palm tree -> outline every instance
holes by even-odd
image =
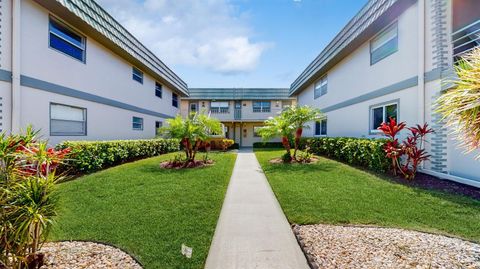
[[[285,109],[282,113],[287,120],[292,124],[295,129],[294,150],[293,158],[296,160],[296,155],[299,148],[300,140],[302,136],[303,130],[304,129],[309,127],[307,123],[315,120],[319,118],[322,114],[319,109],[316,109],[306,105],[304,106],[290,106]]]
[[[264,126],[259,129],[259,134],[265,142],[266,141],[271,139],[275,137],[281,137],[282,141],[282,144],[289,155],[291,154],[290,138],[292,137],[292,133],[294,129],[294,127],[288,119],[282,114],[275,117],[270,118],[264,122]]]
[[[462,60],[455,67],[458,78],[447,82],[456,86],[446,91],[437,101],[437,112],[441,113],[449,126],[452,127],[461,147],[465,148],[466,152],[470,152],[480,147],[480,57],[480,47],[465,55]],[[480,158],[480,155],[476,157]]]
[[[212,134],[222,132],[221,122],[202,113],[193,113],[189,117],[183,118],[179,115],[172,119],[167,119],[167,126],[161,128],[161,132],[172,138],[176,138],[180,140],[183,146],[186,156],[187,161],[185,165],[195,161],[196,154],[202,142],[205,142]]]

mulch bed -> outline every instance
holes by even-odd
[[[213,160],[202,161],[204,160],[195,160],[194,162],[190,162],[186,164],[184,163],[186,162],[165,161],[161,163],[160,162],[160,167],[166,169],[176,169],[193,168],[197,168],[210,166],[214,164]]]
[[[389,179],[397,183],[408,186],[423,189],[438,191],[453,194],[466,196],[475,199],[480,200],[480,188],[479,188],[444,179],[441,179],[437,177],[422,173],[418,173],[414,180],[407,180],[403,178],[399,177],[389,176]]]
[[[276,158],[269,160],[269,163],[274,164],[291,164],[295,163],[306,164],[311,164],[315,163],[319,161],[319,158],[317,157],[313,157],[308,160],[310,161],[302,162],[298,162],[292,159],[293,160],[289,163],[284,163],[282,159],[280,158]]]

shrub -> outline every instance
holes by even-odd
[[[155,156],[179,150],[179,141],[175,139],[164,139],[159,138],[147,140],[124,140],[102,141],[66,141],[57,145],[57,149],[71,148],[71,157],[75,161],[70,161],[62,167],[62,171],[68,169],[72,173],[87,173],[97,171],[112,166],[137,159]]]
[[[312,153],[329,157],[349,164],[363,167],[373,171],[382,172],[388,172],[390,165],[390,160],[385,156],[384,147],[387,141],[386,139],[347,138],[345,137],[327,137],[323,138],[306,138],[302,140],[301,144],[308,146]]]
[[[283,148],[284,146],[282,142],[257,142],[253,143],[253,148]]]
[[[59,151],[47,147],[46,141],[40,141],[36,139],[37,133],[30,126],[24,134],[7,136],[3,132],[0,136],[0,258],[0,268],[37,268],[43,264],[44,255],[38,252],[45,241],[53,223],[53,219],[56,215],[56,209],[57,201],[55,193],[55,186],[59,177],[56,173],[56,169],[69,152],[68,147]]]
[[[287,152],[282,155],[282,159],[283,163],[291,163],[292,159],[291,153],[289,152]]]

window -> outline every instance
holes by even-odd
[[[314,99],[326,94],[327,93],[328,83],[327,76],[324,76],[314,84]]]
[[[143,72],[138,69],[134,67],[132,67],[132,79],[142,84],[143,84]]]
[[[143,130],[143,118],[137,117],[133,117],[132,120],[132,129],[135,130]]]
[[[155,125],[156,135],[159,135],[160,134],[160,130],[159,129],[163,127],[163,122],[161,121],[155,121]]]
[[[172,93],[172,106],[179,108],[178,107],[178,95],[176,93]]]
[[[323,136],[327,135],[327,119],[323,119],[319,121],[316,121],[315,124],[315,136]]]
[[[253,101],[253,112],[270,112],[271,105],[270,101]]]
[[[371,65],[376,63],[394,53],[398,50],[398,27],[396,22],[372,39],[370,43]]]
[[[370,128],[371,132],[378,132],[377,128],[384,122],[388,121],[390,119],[388,118],[393,118],[398,121],[398,103],[389,103],[389,104],[374,106],[370,108],[370,120],[371,124]]]
[[[50,103],[50,134],[53,136],[79,136],[86,135],[86,109],[82,108],[65,105]]]
[[[190,113],[196,113],[197,111],[197,103],[190,103]]]
[[[156,96],[160,98],[162,98],[162,85],[157,82],[155,82],[155,96]]]
[[[262,126],[254,126],[253,129],[253,136],[256,137],[261,137],[258,132]]]
[[[52,18],[50,18],[49,25],[49,46],[54,49],[72,57],[85,63],[85,55],[86,47],[85,38],[63,24]]]
[[[212,101],[210,105],[210,112],[213,113],[229,113],[229,102],[222,102]]]

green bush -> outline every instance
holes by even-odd
[[[253,148],[283,148],[283,144],[280,142],[257,142],[253,143]]]
[[[304,138],[301,145],[309,146],[312,153],[329,157],[349,164],[363,167],[373,171],[382,172],[387,172],[390,167],[390,160],[385,156],[384,147],[386,139],[347,138],[342,137],[324,138]]]
[[[57,149],[71,148],[71,153],[70,158],[74,160],[66,163],[62,168],[62,172],[66,170],[71,173],[87,173],[92,172],[133,160],[155,156],[179,150],[179,141],[175,139],[164,139],[158,138],[147,140],[124,140],[102,141],[66,141],[57,145]]]

